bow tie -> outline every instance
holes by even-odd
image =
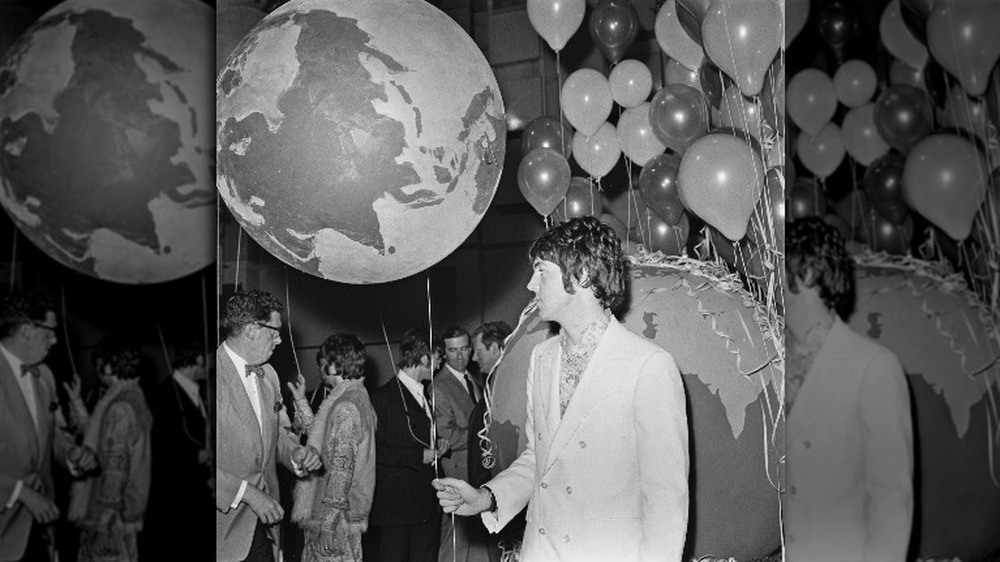
[[[264,369],[262,365],[246,365],[246,371],[245,375],[249,376],[252,374],[256,374],[257,376],[262,378],[264,375]]]
[[[21,364],[21,372],[22,376],[30,373],[32,375],[37,378],[40,377],[40,369],[38,365],[27,365]]]

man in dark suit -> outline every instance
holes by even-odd
[[[166,560],[179,560],[190,552],[210,552],[214,545],[214,536],[211,532],[213,492],[209,485],[210,477],[210,451],[206,443],[207,408],[203,401],[200,385],[206,380],[207,364],[204,348],[199,343],[191,341],[178,346],[172,360],[173,374],[156,386],[152,401],[154,420],[152,431],[152,485],[149,507],[146,513],[145,533],[149,534],[147,552],[152,552]],[[173,526],[180,520],[185,521],[187,530],[183,541],[178,541]],[[181,497],[186,498],[182,504],[176,500]]]
[[[376,482],[368,532],[364,538],[363,549],[366,561],[391,562],[397,561],[435,562],[438,554],[441,513],[431,481],[435,478],[436,459],[447,450],[445,441],[439,438],[438,447],[433,447],[430,405],[423,394],[422,382],[429,380],[434,366],[426,330],[410,330],[400,344],[401,358],[397,365],[399,372],[390,381],[369,393],[377,417],[376,438]]]
[[[53,374],[43,362],[56,341],[57,317],[53,306],[41,295],[8,294],[0,305],[0,561],[48,561],[53,543],[51,525],[59,516],[60,511],[56,504],[52,470],[53,456],[76,476],[98,466],[93,451],[86,447],[76,447],[67,433],[56,403],[56,389]]]
[[[281,303],[267,292],[255,290],[236,294],[227,301],[222,323],[228,335],[217,351],[217,393],[216,540],[217,562],[253,561],[272,562],[277,559],[278,531],[276,524],[284,518],[284,511],[279,502],[276,460],[301,477],[323,465],[315,448],[299,446],[281,400],[279,381],[275,370],[267,363],[274,349],[281,341]]]

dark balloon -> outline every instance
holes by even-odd
[[[929,134],[933,125],[933,107],[927,93],[908,85],[897,84],[884,91],[875,103],[874,120],[879,134],[889,145],[905,154],[918,142]]]
[[[783,57],[778,56],[772,64],[764,83],[760,96],[763,117],[765,121],[778,131],[785,130],[785,78]]]
[[[901,225],[909,214],[909,208],[905,201],[903,191],[903,173],[906,159],[895,153],[890,153],[872,162],[866,170],[864,176],[864,187],[868,200],[874,208],[893,224]]]
[[[677,15],[681,25],[688,34],[699,46],[703,44],[701,27],[708,10],[710,0],[677,0]]]
[[[660,218],[671,225],[676,225],[683,214],[684,208],[679,198],[677,179],[682,158],[675,154],[662,154],[655,157],[644,166],[639,178],[639,190],[644,201],[651,210]]]
[[[546,216],[550,214],[567,193],[571,179],[571,171],[567,160],[557,151],[544,147],[535,149],[523,157],[519,165],[517,178],[519,187],[524,197],[535,209],[539,214]]]
[[[668,84],[655,95],[651,102],[649,119],[654,134],[662,143],[675,152],[682,154],[692,144],[707,132],[709,118],[704,96],[697,90],[689,86],[678,84]]]
[[[792,188],[788,196],[789,201],[787,211],[790,221],[811,216],[823,217],[826,213],[826,196],[817,182],[806,179],[799,179]]]
[[[934,4],[935,0],[900,0],[901,15],[905,24],[917,39],[922,43],[926,44],[927,40],[926,24]]]
[[[569,219],[587,216],[600,217],[603,213],[603,203],[598,190],[588,178],[575,177],[571,180],[569,188],[562,202],[557,205],[551,216],[555,219],[555,222],[561,222]]]
[[[822,8],[817,15],[817,23],[820,35],[826,44],[836,50],[841,49],[847,45],[856,34],[858,30],[858,17],[852,7],[845,3],[839,1],[835,1]]]
[[[699,81],[702,91],[710,105],[716,109],[720,108],[725,90],[732,81],[729,77],[724,74],[720,69],[706,60],[698,70]]]
[[[591,37],[604,55],[612,64],[620,61],[637,36],[639,27],[639,19],[635,8],[629,0],[603,0],[592,12],[589,20]]]
[[[913,236],[913,218],[907,217],[901,225],[896,225],[873,208],[869,214],[869,229],[870,235],[869,244],[874,252],[882,251],[896,255],[902,255],[908,253]]]
[[[644,216],[640,227],[644,240],[636,240],[644,244],[648,243],[648,250],[654,252],[658,251],[668,255],[683,255],[690,232],[690,224],[686,214],[682,214],[681,218],[676,225],[670,225],[648,210]]]
[[[521,154],[526,155],[534,149],[542,147],[556,150],[568,159],[571,155],[573,131],[568,122],[564,122],[560,126],[560,120],[552,117],[544,116],[531,120],[523,131],[521,141]],[[560,149],[560,141],[562,146]]]

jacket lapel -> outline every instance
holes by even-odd
[[[52,434],[53,417],[50,411],[50,406],[54,401],[54,391],[48,385],[48,380],[53,380],[48,376],[35,378],[34,383],[35,392],[36,410],[38,418],[37,434],[38,442],[41,452],[49,449],[49,438]],[[39,367],[47,370],[47,367]]]
[[[822,411],[824,402],[829,394],[825,389],[828,380],[836,374],[831,372],[841,357],[839,352],[846,328],[840,319],[836,317],[828,335],[809,370],[796,398],[788,418],[788,443],[794,443],[805,428],[811,424],[817,412]]]
[[[261,435],[263,450],[265,454],[265,458],[269,458],[277,448],[274,445],[276,438],[275,432],[277,424],[275,419],[279,414],[274,410],[278,399],[274,388],[272,387],[270,373],[274,373],[272,369],[268,368],[265,371],[265,376],[258,378],[259,395],[261,402],[261,410],[262,428]]]
[[[605,391],[607,379],[595,374],[613,371],[613,364],[624,356],[618,332],[621,327],[613,317],[581,376],[566,411],[553,434],[552,445],[545,463],[545,471],[549,470],[557,457],[574,436],[600,401],[600,394]],[[554,362],[556,371],[554,396],[550,403],[558,416],[560,406],[558,392],[561,362]]]
[[[22,428],[35,427],[31,414],[17,378],[18,374],[14,374],[6,358],[0,356],[0,387],[3,391],[3,396],[7,404],[7,411],[13,416],[16,426]],[[38,458],[39,447],[38,432],[35,439],[25,440],[30,442],[31,449],[29,454],[32,459]],[[39,393],[36,386],[36,404]],[[41,418],[41,410],[38,411]]]
[[[263,442],[260,438],[259,424],[246,391],[240,378],[241,374],[237,372],[236,367],[224,347],[220,346],[217,351],[219,379],[222,384],[224,392],[228,395],[229,402],[241,420],[240,426],[247,431],[256,431],[260,445],[263,452]]]

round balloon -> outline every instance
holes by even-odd
[[[554,149],[564,155],[568,159],[572,154],[573,131],[569,124],[552,117],[543,116],[531,120],[522,132],[521,141],[521,154],[526,155],[534,149],[542,147]]]
[[[785,14],[784,18],[785,22],[785,33],[784,46],[787,48],[803,29],[809,17],[810,0],[786,0],[785,5]]]
[[[600,217],[603,212],[603,204],[598,190],[588,178],[575,177],[571,179],[570,185],[565,196],[561,202],[557,204],[551,216],[555,219],[556,223],[575,218],[586,216]]]
[[[876,74],[873,68],[866,62],[857,59],[853,59],[845,62],[838,68],[833,78],[835,91],[839,99],[845,106],[853,108],[869,102],[876,91],[877,83]]]
[[[735,84],[726,89],[720,108],[720,122],[723,127],[730,127],[745,131],[759,141],[763,134],[763,123],[761,111],[756,99],[746,98]]]
[[[660,154],[647,163],[643,168],[639,178],[639,191],[644,201],[655,214],[668,224],[673,225],[677,224],[683,214],[684,208],[681,202],[677,182],[681,160],[681,157],[675,154]]]
[[[910,32],[903,19],[900,7],[900,0],[890,0],[883,11],[879,25],[879,35],[888,52],[910,67],[916,69],[922,69],[927,62],[928,56],[927,48]]]
[[[787,211],[791,220],[794,220],[811,216],[817,216],[821,217],[825,215],[827,207],[826,195],[815,180],[802,178],[797,180],[793,185],[788,197],[789,203]]]
[[[576,71],[569,75],[563,85],[560,100],[563,113],[573,127],[579,132],[587,136],[593,135],[609,117],[613,104],[613,100],[609,83],[606,77],[595,69],[584,68]]]
[[[890,148],[889,144],[879,135],[874,122],[874,105],[869,102],[861,106],[852,109],[844,116],[842,132],[844,146],[849,154],[859,163],[864,166],[868,166],[873,161],[889,152]]]
[[[568,41],[581,25],[585,14],[586,6],[585,0],[527,0],[527,9],[529,20],[535,30],[549,45],[556,52],[561,51]]]
[[[544,216],[551,214],[555,207],[565,196],[571,181],[571,172],[568,162],[556,150],[545,148],[538,148],[525,155],[519,165],[517,179],[519,187],[524,197],[535,209],[538,213]]]
[[[873,208],[893,224],[900,225],[909,214],[909,208],[905,200],[903,189],[903,175],[905,163],[905,159],[896,153],[889,153],[873,162],[866,170],[863,180],[866,195]]]
[[[787,112],[792,121],[803,131],[809,135],[817,135],[826,124],[830,122],[836,111],[837,99],[833,82],[827,74],[820,70],[811,68],[807,68],[797,73],[788,84],[786,95]]]
[[[683,154],[691,144],[706,133],[708,128],[708,111],[703,95],[693,88],[679,84],[669,84],[655,94],[649,105],[649,121],[656,136],[664,145],[679,154]]]
[[[782,16],[780,6],[776,0],[759,0],[752,2],[736,0],[713,0],[701,26],[705,52],[714,63],[737,83],[745,96],[755,96],[759,94],[766,73],[783,42]]]
[[[873,116],[879,135],[894,148],[905,154],[914,145],[930,133],[933,123],[933,108],[929,97],[926,93],[911,86],[901,85],[894,85],[883,92],[876,101]]]
[[[869,218],[868,223],[870,235],[869,240],[869,245],[874,252],[885,252],[892,255],[906,255],[909,251],[913,236],[913,222],[911,217],[907,216],[898,224],[884,216],[874,208],[869,210]]]
[[[818,177],[822,179],[831,175],[841,163],[845,155],[845,149],[840,127],[831,122],[826,125],[817,136],[801,135],[798,138],[797,154],[800,162]]]
[[[644,102],[638,106],[624,110],[619,118],[617,130],[618,137],[622,152],[632,161],[639,166],[645,166],[650,159],[659,154],[663,153],[666,147],[654,133],[650,120],[650,102]]]
[[[988,173],[984,156],[968,141],[958,136],[936,134],[925,139],[915,146],[906,159],[903,178],[904,194],[908,205],[956,240],[964,240],[970,233],[974,217],[985,199]]]
[[[634,59],[628,59],[620,62],[613,67],[609,76],[609,83],[613,100],[626,109],[634,107],[646,101],[652,89],[652,75],[648,67],[643,63]]]
[[[957,78],[969,95],[980,96],[986,91],[989,75],[1000,56],[1000,10],[1000,3],[988,1],[973,1],[937,0],[927,22],[927,41],[931,54],[947,71]]]
[[[393,281],[422,271],[450,254],[475,229],[492,201],[504,162],[506,134],[504,105],[493,70],[470,36],[450,17],[423,0],[393,0],[359,3],[346,0],[297,0],[273,10],[239,46],[217,80],[218,191],[236,218],[258,243],[284,263],[319,277],[357,284]],[[551,150],[566,165],[563,155]]]
[[[10,45],[8,36],[0,39],[10,47],[0,53],[0,202],[20,232],[44,253],[68,268],[95,278],[124,284],[149,284],[174,280],[203,269],[215,261],[216,196],[213,139],[214,99],[209,85],[214,74],[214,12],[205,3],[187,0],[172,2],[135,2],[128,0],[72,0],[56,5]],[[24,15],[6,8],[0,16],[0,32],[21,31]]]
[[[728,134],[712,133],[698,139],[688,150],[682,160],[678,176],[678,184],[682,201],[685,207],[716,228],[731,240],[740,240],[746,233],[748,220],[754,209],[764,184],[765,172],[760,158],[745,141]]]
[[[667,0],[660,8],[655,21],[654,31],[657,42],[662,51],[672,59],[677,61],[690,70],[695,71],[704,63],[704,52],[700,44],[696,42],[683,30],[678,17],[678,9],[676,0]]]
[[[639,27],[638,15],[630,0],[602,0],[591,13],[590,20],[590,33],[593,40],[607,60],[613,64],[620,61],[637,36]]]
[[[616,127],[606,121],[593,135],[587,137],[578,132],[573,135],[573,154],[576,161],[591,177],[602,178],[612,170],[621,156],[621,150]]]

